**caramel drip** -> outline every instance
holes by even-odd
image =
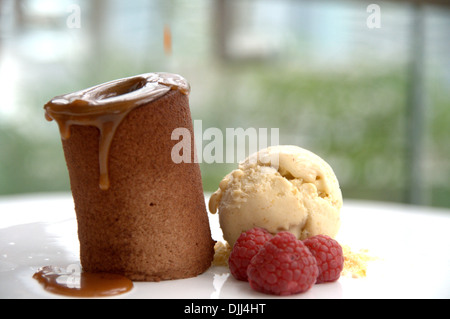
[[[99,273],[91,273],[87,272],[75,273],[68,272],[60,268],[52,266],[47,266],[42,268],[32,276],[42,284],[45,290],[57,294],[74,297],[102,297],[113,296],[125,293],[129,291],[133,288],[133,282],[127,278],[119,274]]]
[[[46,120],[55,120],[58,124],[62,140],[70,138],[70,125],[84,125],[97,127],[100,131],[99,146],[99,168],[100,172],[99,187],[103,190],[107,190],[110,186],[108,171],[108,164],[109,150],[116,131],[122,121],[130,111],[137,107],[153,101],[161,97],[171,90],[178,90],[182,93],[188,95],[190,91],[190,87],[187,81],[179,75],[167,73],[149,73],[117,80],[98,85],[84,90],[55,97],[44,106]]]
[[[172,51],[172,38],[171,31],[170,27],[166,25],[164,28],[163,39],[164,50],[166,55],[171,55]]]

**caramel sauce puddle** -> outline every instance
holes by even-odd
[[[109,297],[119,295],[130,291],[133,287],[133,283],[130,279],[118,274],[80,272],[82,273],[71,272],[55,266],[47,266],[43,267],[33,275],[33,278],[43,285],[44,289],[49,292],[72,297]]]

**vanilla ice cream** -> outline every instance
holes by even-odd
[[[331,237],[335,237],[340,227],[340,210],[343,203],[341,191],[335,174],[330,166],[321,158],[312,152],[296,146],[286,145],[268,147],[252,155],[239,164],[239,168],[226,175],[220,183],[219,188],[211,197],[209,203],[209,209],[211,213],[219,212],[219,221],[225,240],[232,246],[243,231],[256,227],[262,227],[274,234],[280,231],[289,231],[301,240],[319,234],[325,234]]]

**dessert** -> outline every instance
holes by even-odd
[[[78,273],[54,266],[47,266],[42,268],[32,276],[34,279],[38,280],[47,291],[58,294],[74,297],[107,297],[119,295],[130,291],[133,287],[133,282],[129,279],[119,274],[82,272]]]
[[[277,233],[273,238],[266,242],[263,246],[251,260],[247,270],[248,280],[251,287],[256,290],[264,293],[278,295],[290,295],[304,292],[310,289],[316,282],[319,271],[316,260],[304,243],[296,238],[292,233],[285,231]]]
[[[212,239],[206,210],[199,166],[193,159],[190,163],[173,163],[171,156],[172,147],[178,142],[171,139],[171,134],[175,128],[187,128],[191,133],[191,145],[195,145],[188,96],[190,88],[186,80],[178,75],[166,73],[149,73],[106,83],[80,91],[56,97],[45,105],[47,120],[55,120],[59,126],[77,217],[81,265],[85,272],[103,272],[120,274],[137,281],[154,281],[192,277],[201,273],[210,267],[214,252],[214,243]]]
[[[233,247],[229,256],[229,266],[231,275],[236,279],[242,281],[247,281],[254,290],[268,294],[281,295],[288,295],[306,292],[315,284],[337,281],[344,267],[343,249],[337,241],[326,235],[318,235],[302,240],[297,239],[293,234],[287,231],[282,231],[273,236],[263,228],[255,227],[242,233]]]
[[[267,230],[257,227],[254,228],[242,233],[233,247],[233,249],[229,257],[229,263],[228,261],[230,272],[234,278],[243,281],[248,281],[247,270],[248,266],[251,260],[258,252],[263,245],[269,240],[273,237]]]
[[[340,244],[335,240],[325,235],[317,235],[306,239],[305,238],[304,243],[316,259],[319,272],[316,283],[332,282],[338,280],[344,267],[344,261],[343,250]]]
[[[357,252],[351,250],[350,246],[346,245],[341,245],[344,261],[343,267],[342,271],[340,275],[357,279],[366,277],[368,268],[370,262],[378,260],[380,258],[370,255],[367,249],[362,249]],[[213,266],[229,267],[229,259],[232,251],[232,247],[225,241],[218,241],[215,245],[215,253],[214,257]]]
[[[211,197],[209,203],[209,209],[211,213],[219,212],[219,220],[224,238],[232,248],[241,233],[255,227],[261,227],[273,234],[283,231],[289,231],[301,240],[320,234],[336,237],[340,226],[340,212],[343,202],[342,196],[338,181],[332,169],[323,159],[311,152],[300,147],[288,145],[281,145],[267,148],[253,154],[239,164],[239,168],[226,175],[220,183],[219,188]]]
[[[214,248],[215,252],[214,257],[212,264],[212,266],[224,267],[228,267],[229,266],[228,261],[231,251],[231,246],[226,242],[221,241],[217,241],[215,244]]]
[[[354,278],[363,278],[367,276],[368,267],[370,262],[378,260],[380,258],[369,254],[368,249],[362,249],[358,251],[354,251],[347,245],[342,245],[342,248],[344,256],[344,267],[342,273],[343,276]]]

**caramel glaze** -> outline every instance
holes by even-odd
[[[128,292],[133,288],[133,284],[131,280],[119,274],[82,272],[77,274],[75,273],[70,273],[60,268],[52,266],[41,267],[32,277],[42,284],[45,290],[57,294],[74,297],[103,297],[114,296]]]
[[[46,120],[55,120],[58,124],[62,139],[70,139],[70,125],[85,125],[97,127],[100,131],[99,150],[99,166],[100,170],[99,185],[102,190],[107,190],[110,185],[108,173],[108,160],[109,150],[117,128],[130,111],[137,107],[151,102],[161,97],[171,90],[178,90],[182,93],[188,95],[190,91],[190,86],[184,78],[176,74],[157,72],[159,73],[149,73],[104,83],[84,90],[55,97],[44,106]]]

